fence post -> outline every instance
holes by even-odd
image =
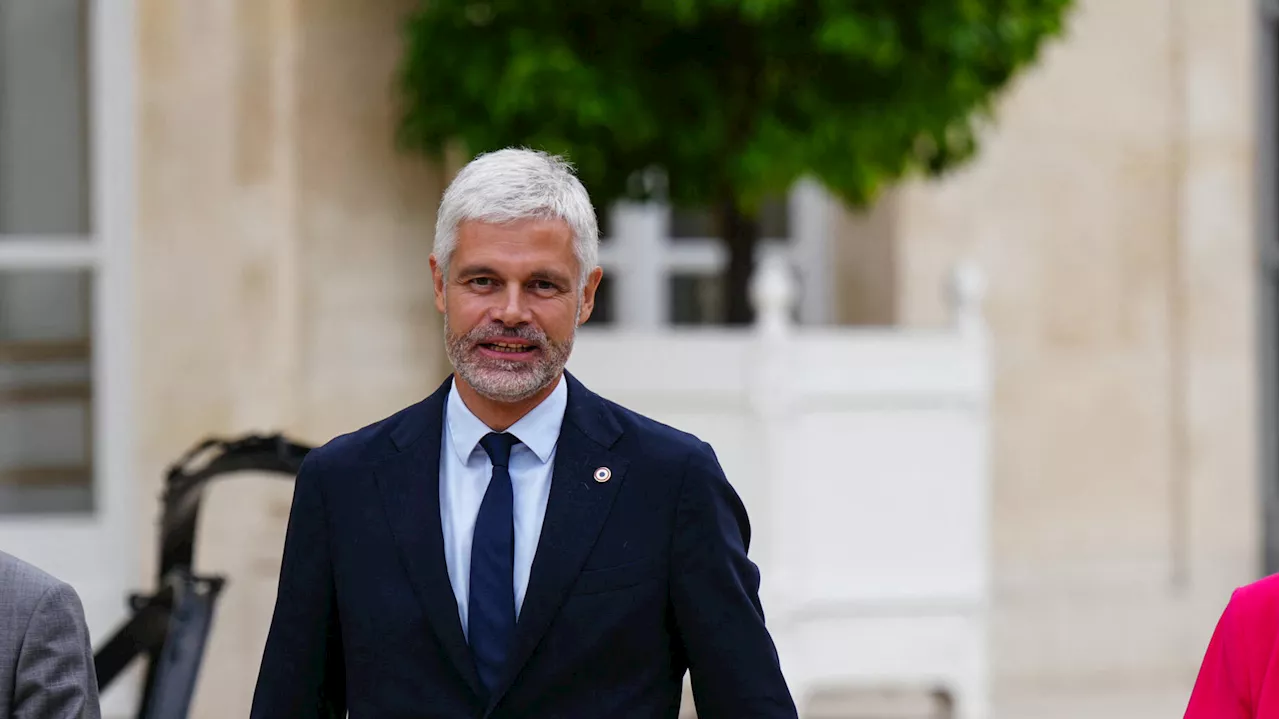
[[[616,270],[611,274],[617,293],[613,301],[618,313],[619,325],[630,330],[657,330],[666,324],[669,313],[670,292],[667,286],[663,247],[666,240],[669,216],[669,209],[655,203],[620,202],[614,207],[611,219],[619,252],[616,258]]]
[[[831,245],[831,227],[833,220],[833,205],[831,197],[821,185],[809,177],[797,182],[790,196],[789,211],[792,228],[791,248],[803,277],[803,291],[797,299],[802,324],[821,326],[830,324],[835,303],[833,284],[833,259]]]
[[[976,262],[964,259],[953,268],[948,285],[948,302],[954,329],[965,348],[977,377],[976,395],[972,410],[979,450],[977,471],[980,478],[980,513],[976,523],[981,533],[979,541],[982,560],[978,605],[974,608],[975,634],[979,637],[987,636],[990,607],[992,542],[991,537],[990,422],[992,386],[991,356],[987,325],[982,307],[986,288],[985,277]],[[978,639],[968,660],[968,666],[958,688],[956,717],[985,717],[989,714],[990,662],[985,639]]]
[[[756,315],[753,337],[755,363],[748,389],[754,419],[756,456],[762,471],[757,474],[762,484],[755,495],[759,503],[753,508],[753,560],[760,566],[762,574],[760,595],[790,690],[799,702],[807,692],[805,659],[788,630],[798,599],[804,595],[802,565],[797,559],[802,556],[804,536],[795,530],[803,520],[805,508],[796,503],[794,494],[787,491],[789,482],[794,480],[792,453],[801,447],[794,410],[796,397],[795,377],[800,369],[796,365],[794,313],[798,292],[788,253],[762,253],[750,288]]]
[[[767,598],[772,616],[784,616],[793,582],[790,558],[795,556],[786,549],[794,537],[788,537],[786,518],[790,510],[785,491],[789,451],[792,446],[791,409],[793,402],[793,378],[795,370],[792,360],[793,313],[798,292],[786,254],[770,254],[761,258],[750,288],[757,317],[753,329],[756,361],[748,390],[758,432],[757,447],[764,485],[758,496],[762,501],[751,521],[758,526],[756,546],[753,556],[765,575],[762,592]]]
[[[986,284],[981,268],[973,260],[964,260],[953,267],[948,285],[948,303],[954,327],[963,335],[970,337],[976,337],[984,334],[986,325],[982,308]]]
[[[751,282],[752,300],[757,313],[756,330],[762,341],[776,343],[785,339],[793,327],[793,314],[797,293],[791,265],[786,253],[763,253]]]

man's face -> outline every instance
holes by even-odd
[[[578,286],[579,269],[570,227],[563,221],[531,219],[503,225],[471,221],[462,222],[446,278],[434,255],[431,259],[436,306],[444,315],[447,354],[459,376],[480,395],[496,401],[518,402],[538,394],[558,377],[570,355],[577,326],[590,316],[601,272],[597,267],[589,276],[585,289]]]

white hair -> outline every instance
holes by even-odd
[[[587,192],[575,174],[572,165],[562,157],[524,148],[508,148],[478,155],[460,171],[444,192],[438,212],[433,251],[443,273],[447,274],[461,224],[468,220],[499,224],[528,219],[560,219],[567,223],[573,235],[575,254],[579,263],[578,289],[581,293],[591,271],[597,266],[599,240],[596,214]]]

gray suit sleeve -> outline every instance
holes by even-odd
[[[14,690],[13,719],[100,719],[98,689],[90,639],[81,602],[73,588],[63,582],[48,588],[39,600],[22,639],[18,656]]]

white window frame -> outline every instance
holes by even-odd
[[[17,515],[0,518],[0,548],[41,563],[80,590],[95,642],[126,616],[125,588],[137,585],[140,556],[133,468],[134,435],[132,411],[132,243],[135,224],[134,147],[134,0],[86,0],[87,128],[89,135],[89,234],[50,236],[6,235],[0,246],[0,270],[85,270],[92,274],[91,359],[93,477],[93,511],[85,514]],[[61,556],[76,550],[83,556]]]
[[[668,278],[677,273],[715,275],[722,271],[728,260],[727,250],[719,238],[683,238],[675,240],[669,236],[671,208],[661,203],[621,203],[611,209],[612,235],[601,242],[599,262],[611,279],[614,294],[612,298],[615,315],[610,329],[650,330],[669,326],[670,300]],[[791,238],[763,238],[759,247],[760,259],[777,254],[788,254],[804,292],[800,300],[799,317],[801,324],[829,324],[833,315],[832,266],[830,248],[831,221],[834,204],[829,194],[815,182],[805,180],[798,183],[788,196],[788,203]]]

